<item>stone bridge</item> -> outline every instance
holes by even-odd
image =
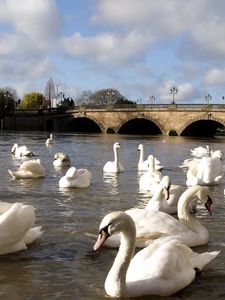
[[[82,106],[78,107],[71,113],[73,117],[67,125],[67,130],[75,131],[83,126],[87,128],[82,128],[87,131],[88,127],[92,125],[99,132],[105,133],[138,134],[151,134],[174,135],[201,136],[213,136],[218,128],[225,128],[225,105],[199,105],[201,104],[191,105],[186,104],[180,105],[173,104],[165,105],[159,105],[155,104],[149,105],[140,105],[117,105],[104,107],[96,106]]]
[[[112,133],[127,134],[154,135],[158,134],[165,135],[196,136],[214,136],[218,131],[225,132],[225,104],[205,105],[197,104],[193,105],[183,104],[178,105],[174,104],[163,105],[161,104],[148,104],[144,105],[140,104],[131,104],[127,105],[99,106],[77,106],[71,110],[65,110],[61,108],[35,111],[17,111],[10,115],[6,115],[1,118],[1,130],[27,130],[76,132],[99,133]]]

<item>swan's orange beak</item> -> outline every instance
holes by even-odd
[[[96,242],[94,246],[93,245],[93,250],[95,251],[99,249],[104,243],[106,240],[110,235],[107,230],[108,229],[102,229],[99,234]]]

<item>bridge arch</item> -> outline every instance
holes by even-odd
[[[88,132],[105,133],[106,131],[106,130],[99,120],[98,120],[92,116],[88,116],[84,113],[83,113],[79,115],[74,115],[74,118],[68,122],[65,129],[68,131],[83,132]]]
[[[135,117],[133,116],[122,121],[117,127],[115,131],[116,133],[127,134],[150,134],[154,135],[159,134],[165,134],[165,130],[163,126],[156,120],[150,117],[147,117],[143,114],[139,114]]]
[[[185,136],[214,136],[217,128],[225,126],[225,122],[221,119],[213,117],[211,113],[206,113],[201,117],[194,118],[186,122],[178,131],[178,135]]]

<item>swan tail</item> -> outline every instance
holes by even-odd
[[[26,245],[28,245],[32,243],[36,240],[40,238],[41,237],[43,233],[42,228],[42,226],[35,226],[37,227],[30,228],[26,234],[24,238],[24,241]]]
[[[205,252],[201,254],[197,254],[197,252],[195,258],[196,260],[195,264],[195,268],[197,268],[201,270],[202,270],[205,265],[206,265],[218,256],[221,251],[214,251],[210,252]]]

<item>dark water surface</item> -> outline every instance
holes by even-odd
[[[185,185],[185,175],[178,167],[184,159],[190,157],[190,150],[200,145],[210,145],[214,149],[221,149],[225,152],[225,139],[196,139],[177,137],[162,137],[110,135],[55,134],[55,144],[49,148],[44,144],[48,134],[32,132],[19,133],[0,133],[0,155],[1,200],[13,203],[17,201],[33,205],[36,209],[36,225],[43,226],[44,233],[41,240],[30,246],[28,250],[0,256],[0,299],[9,300],[81,300],[85,299],[98,300],[105,299],[104,284],[105,278],[116,254],[116,250],[103,248],[100,252],[95,254],[91,253],[94,242],[86,236],[85,232],[97,233],[100,221],[105,214],[114,210],[124,210],[135,206],[142,207],[148,202],[148,195],[139,191],[137,166],[139,155],[137,148],[139,143],[144,143],[146,156],[151,153],[156,156],[165,167],[163,173],[171,176],[172,183]],[[225,299],[225,199],[224,194],[225,178],[219,186],[211,187],[214,203],[213,214],[210,218],[204,208],[198,210],[197,214],[210,233],[210,243],[194,249],[199,252],[217,250],[221,250],[220,255],[204,269],[192,284],[175,295],[165,298],[174,300],[181,299]],[[23,160],[12,158],[10,154],[11,147],[15,143],[27,145],[41,160],[46,168],[47,175],[44,179],[28,180],[11,180],[7,169],[17,169]],[[69,155],[73,166],[80,168],[88,168],[93,174],[92,185],[84,189],[59,190],[58,184],[60,177],[64,175],[65,170],[56,170],[52,164],[54,154],[59,151],[63,151]],[[124,173],[114,178],[103,176],[102,168],[105,162],[113,158],[112,146],[115,141],[119,141],[121,145],[119,157],[125,169]],[[162,297],[148,296],[138,299],[162,299]]]

